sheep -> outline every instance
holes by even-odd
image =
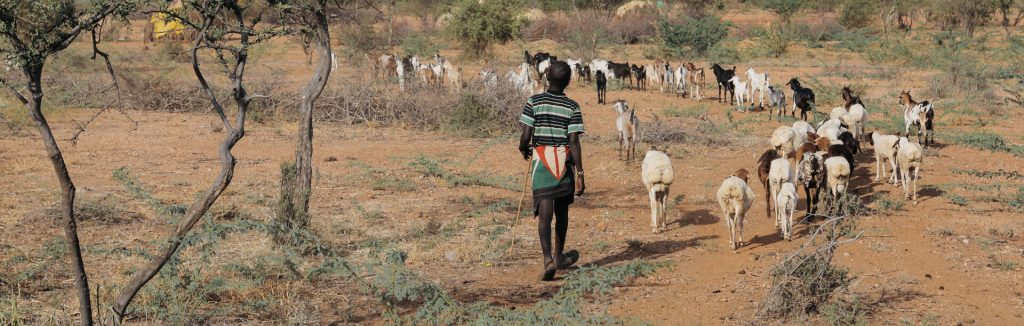
[[[771,161],[770,171],[768,177],[771,198],[777,198],[778,194],[783,183],[792,182],[792,172],[790,162],[784,158],[779,158]],[[776,218],[776,228],[779,228],[779,220]],[[775,209],[778,214],[780,207],[776,206]]]
[[[619,136],[619,158],[622,159],[623,153],[625,149],[625,160],[630,161],[635,155],[635,145],[637,140],[638,120],[634,110],[628,107],[628,104],[624,101],[620,100],[613,106],[619,115],[616,121],[616,126]]]
[[[871,132],[866,135],[869,143],[873,146],[875,155],[876,167],[876,175],[874,181],[876,182],[880,181],[880,175],[885,177],[886,169],[882,168],[882,164],[887,160],[891,168],[891,177],[889,183],[896,183],[897,167],[895,156],[896,152],[894,149],[901,137],[894,135],[886,135],[876,132]]]
[[[767,149],[760,157],[757,162],[757,171],[759,180],[763,187],[766,194],[771,192],[770,187],[769,176],[771,172],[771,163],[780,157],[775,150]],[[766,217],[771,217],[771,197],[766,195]]]
[[[674,178],[674,171],[669,157],[663,152],[652,149],[646,153],[645,157],[642,164],[642,180],[649,193],[651,209],[651,225],[653,233],[658,233],[666,229],[666,200],[669,194],[669,190]]]
[[[725,179],[717,192],[717,198],[728,226],[730,234],[730,248],[734,250],[743,242],[742,232],[744,217],[747,211],[750,207],[756,195],[751,188],[747,186],[747,178],[748,172],[744,169],[740,169],[732,176]]]
[[[750,98],[753,105],[753,92],[758,91],[759,93],[759,107],[763,109],[764,107],[765,92],[768,90],[769,84],[769,77],[767,73],[756,73],[754,69],[751,66],[746,72],[750,86]]]
[[[846,194],[851,170],[851,166],[844,157],[829,157],[824,161],[825,169],[825,174],[828,188],[831,195],[828,199],[834,201]]]
[[[916,181],[919,177],[923,156],[923,148],[919,145],[909,141],[906,137],[902,137],[899,142],[895,145],[896,149],[896,159],[900,174],[902,187],[904,191],[905,198],[912,199],[915,205],[917,204],[917,192]],[[908,188],[912,183],[912,191]]]
[[[791,127],[781,126],[774,131],[771,137],[770,143],[777,152],[780,157],[786,157],[794,150],[793,141],[795,134]]]
[[[735,102],[738,107],[743,107],[747,96],[747,89],[748,83],[740,80],[738,76],[733,76],[728,82],[732,83],[733,93],[735,98]]]
[[[792,232],[793,216],[795,212],[798,197],[795,185],[790,182],[786,182],[781,185],[776,198],[776,216],[777,224],[780,226],[782,238],[786,240],[792,240]]]
[[[768,86],[769,100],[769,120],[771,120],[774,110],[778,108],[778,113],[780,120],[786,106],[786,102],[785,93],[780,89],[776,89],[772,86]]]
[[[804,186],[807,202],[807,209],[808,213],[813,214],[816,210],[817,205],[820,195],[821,190],[825,185],[824,156],[825,152],[815,152],[811,151],[803,154],[798,165],[796,175],[796,180]],[[812,197],[811,189],[815,189]]]

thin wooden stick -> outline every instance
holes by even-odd
[[[505,255],[510,255],[514,248],[515,242],[514,228],[518,223],[518,221],[521,215],[521,212],[526,195],[529,189],[529,184],[531,171],[533,166],[533,162],[532,159],[528,161],[527,167],[522,194],[518,206],[516,215],[513,223],[510,228],[510,232],[512,235],[512,239],[509,247]]]

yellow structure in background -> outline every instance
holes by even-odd
[[[153,41],[168,37],[178,40],[184,39],[183,35],[185,31],[185,25],[177,19],[169,17],[170,15],[163,13],[153,13],[150,18],[147,39]],[[180,0],[176,0],[168,6],[168,10],[178,13],[183,9],[183,5]]]

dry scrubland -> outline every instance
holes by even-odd
[[[650,234],[648,200],[640,180],[640,162],[617,161],[613,109],[597,103],[592,85],[574,83],[567,92],[582,105],[588,132],[583,139],[589,188],[572,209],[568,246],[582,251],[581,268],[550,283],[536,282],[541,266],[534,222],[527,214],[512,228],[526,167],[518,154],[515,119],[523,99],[504,85],[487,92],[479,82],[481,63],[414,17],[400,16],[397,52],[438,50],[464,70],[467,88],[454,96],[443,89],[414,84],[404,94],[390,81],[377,81],[345,32],[358,26],[337,25],[335,47],[341,59],[316,110],[310,231],[290,231],[304,246],[280,246],[271,241],[283,163],[294,158],[298,89],[312,71],[298,43],[283,38],[253,48],[249,92],[268,96],[254,101],[246,135],[233,152],[239,160],[234,182],[187,239],[179,253],[133,302],[129,324],[248,324],[521,323],[788,324],[1012,325],[1024,323],[1024,219],[1024,136],[1021,97],[1023,41],[1009,41],[995,23],[980,27],[973,39],[939,30],[937,23],[917,23],[911,31],[891,31],[886,37],[874,22],[864,29],[848,29],[837,24],[835,13],[796,16],[795,31],[772,32],[773,13],[735,3],[736,8],[708,11],[732,23],[727,40],[705,57],[684,57],[704,68],[715,62],[768,72],[775,87],[796,76],[817,92],[819,112],[840,105],[839,89],[847,84],[862,96],[870,115],[867,131],[895,132],[904,129],[896,95],[903,89],[935,102],[937,145],[926,149],[918,205],[902,198],[902,189],[875,181],[872,148],[858,155],[846,211],[854,213],[856,241],[840,246],[832,259],[801,267],[828,274],[818,288],[837,289],[823,294],[801,286],[782,304],[768,293],[804,281],[776,275],[777,266],[809,239],[821,223],[795,225],[794,242],[782,241],[764,211],[763,188],[751,179],[758,196],[748,214],[744,236],[750,243],[733,252],[714,194],[722,179],[741,167],[753,171],[773,129],[794,120],[769,121],[764,111],[742,112],[709,98],[702,101],[611,86],[608,99],[624,99],[639,111],[644,151],[651,145],[666,146],[676,170],[666,232]],[[138,23],[102,45],[110,52],[123,89],[117,109],[94,115],[112,99],[102,64],[89,60],[89,43],[76,44],[48,65],[47,112],[79,190],[77,204],[85,262],[95,294],[95,310],[109,320],[110,299],[162,243],[189,205],[218,173],[216,146],[224,135],[197,87],[182,43],[166,42],[142,48]],[[34,126],[12,96],[4,92],[0,110],[0,323],[65,324],[78,319],[65,241],[57,219],[59,191]],[[492,48],[488,65],[502,75],[520,64],[523,49],[573,57],[574,39],[557,28],[570,19],[553,14],[524,26],[521,39]],[[637,45],[603,40],[597,50],[601,58],[648,64],[657,53],[653,29],[616,30],[616,34],[637,35]],[[78,125],[93,118],[89,127],[71,144]],[[784,51],[770,51],[781,36]],[[787,303],[798,313],[778,312]],[[504,255],[513,236],[517,247]],[[629,25],[616,20],[609,28]]]

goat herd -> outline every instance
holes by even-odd
[[[813,126],[808,121],[808,111],[816,110],[814,91],[802,86],[796,77],[785,84],[792,90],[792,117],[800,108],[800,118],[791,125],[778,127],[771,135],[770,145],[757,160],[757,175],[764,189],[767,217],[773,218],[782,238],[791,241],[793,220],[798,200],[797,186],[804,186],[807,218],[821,215],[816,213],[821,191],[825,190],[825,207],[847,195],[851,175],[855,169],[855,157],[861,150],[860,141],[865,140],[872,145],[876,162],[875,181],[889,173],[888,183],[902,185],[905,197],[917,203],[917,181],[922,163],[923,147],[933,143],[933,126],[934,112],[931,102],[915,102],[908,91],[900,92],[899,101],[904,110],[905,129],[903,134],[888,135],[877,132],[865,132],[868,113],[863,102],[847,86],[842,89],[843,105],[833,109],[829,117]],[[599,104],[606,104],[607,81],[614,80],[624,87],[646,91],[649,82],[662,92],[701,100],[705,85],[705,69],[690,63],[682,63],[675,67],[661,59],[647,66],[596,59],[589,63],[568,59],[572,77],[579,83],[596,83]],[[748,103],[753,106],[753,94],[758,93],[758,106],[763,108],[767,97],[770,120],[777,113],[780,119],[787,107],[784,91],[771,86],[768,73],[747,69],[745,82],[737,75],[735,66],[728,70],[714,63],[710,68],[716,80],[719,102],[727,101],[742,108]],[[398,77],[400,87],[405,90],[405,82],[417,73],[426,84],[449,82],[452,89],[461,89],[462,71],[436,53],[433,63],[423,63],[415,56],[381,55],[374,69],[385,76]],[[642,164],[642,179],[650,196],[652,232],[658,233],[666,228],[666,202],[674,176],[671,160],[666,153],[653,148],[645,154]],[[730,248],[735,249],[743,242],[742,233],[744,218],[756,195],[748,183],[748,171],[740,168],[723,181],[716,195],[730,232]],[[531,55],[525,50],[523,63],[505,76],[510,85],[527,96],[542,91],[547,69],[558,57],[542,52]],[[619,134],[619,157],[633,160],[640,120],[625,100],[617,100],[612,107],[617,112],[616,127]],[[486,64],[479,74],[486,87],[497,86],[498,74]],[[909,139],[911,126],[917,128],[917,143]]]
[[[868,115],[863,102],[846,86],[842,90],[844,105],[832,109],[830,117],[813,126],[807,120],[807,111],[816,110],[813,91],[800,85],[799,79],[793,78],[786,84],[793,90],[793,116],[799,107],[802,117],[790,126],[780,126],[771,134],[770,145],[757,160],[757,175],[764,189],[767,218],[773,218],[782,238],[792,240],[793,219],[799,197],[797,187],[802,185],[805,193],[807,218],[824,215],[816,214],[823,189],[826,207],[847,195],[851,175],[855,169],[855,157],[861,151],[860,141],[865,140],[873,146],[876,163],[876,182],[890,170],[888,182],[902,186],[905,197],[917,203],[917,181],[922,163],[923,147],[933,143],[933,128],[934,110],[930,102],[915,102],[908,91],[900,92],[899,101],[904,110],[905,129],[903,136],[864,131]],[[716,195],[730,233],[730,248],[735,249],[743,242],[742,231],[744,218],[757,194],[748,184],[748,170],[739,169],[723,181]],[[694,96],[699,100],[703,81],[703,69],[694,69],[690,62],[674,70],[662,62],[655,63],[656,70],[630,65],[628,74],[620,65],[608,62],[608,71],[613,78],[623,80],[622,73],[636,76],[637,88],[644,90],[647,78],[659,83],[662,89],[674,92],[687,92],[687,81]],[[645,156],[642,163],[642,179],[650,196],[652,232],[658,233],[666,228],[666,202],[674,176],[671,160],[664,152],[652,148]],[[770,108],[777,108],[781,117],[785,104],[785,94],[770,86],[767,74],[748,69],[746,82],[735,75],[735,68],[725,69],[715,63],[711,68],[718,83],[720,95],[728,95],[740,106],[757,91],[762,92],[760,106],[767,94]],[[617,113],[616,128],[619,134],[619,157],[629,161],[633,155],[639,123],[636,114],[626,101],[618,100],[612,106]],[[602,63],[595,61],[598,68],[597,77],[599,102],[603,102]],[[912,126],[917,128],[917,143],[908,138]],[[587,69],[576,65],[582,78],[587,78]]]

